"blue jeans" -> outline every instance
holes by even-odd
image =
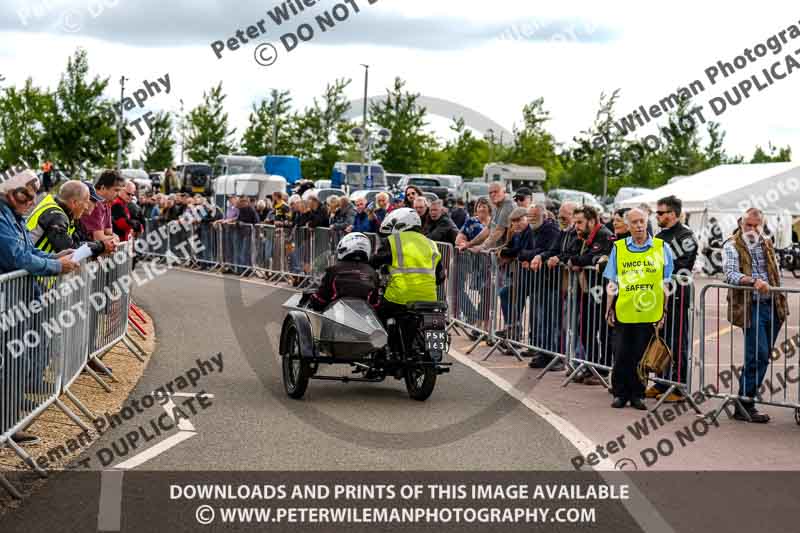
[[[752,398],[756,396],[766,374],[770,361],[770,352],[777,339],[783,324],[778,318],[777,313],[771,300],[766,300],[759,303],[753,302],[750,313],[751,322],[749,327],[745,329],[745,356],[744,369],[740,378],[739,396]]]
[[[498,292],[501,304],[501,309],[504,325],[507,328],[515,324],[515,333],[518,335],[522,328],[522,322],[526,317],[522,316],[528,294],[528,276],[524,273],[517,279],[513,280],[513,286],[511,277],[506,277],[504,285]]]

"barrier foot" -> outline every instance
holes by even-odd
[[[129,307],[131,311],[135,314],[142,323],[146,325],[147,321],[145,317],[138,308],[138,306],[137,305],[133,303],[129,303]]]
[[[126,346],[137,358],[141,362],[145,361],[146,352],[127,334],[121,339]]]
[[[691,396],[685,387],[674,384],[670,384],[669,388],[661,396],[654,407],[649,411],[654,413],[665,401],[668,396],[678,390],[684,399],[696,413],[698,416],[705,417],[705,415]]]
[[[69,399],[71,400],[73,404],[77,406],[79,410],[83,413],[86,418],[93,421],[99,418],[94,414],[74,395],[73,395],[69,389],[64,389],[64,392]]]
[[[535,378],[540,381],[547,373],[551,371],[552,367],[554,366],[561,360],[561,356],[553,356],[549,363],[545,366],[541,373]]]
[[[22,495],[4,476],[0,475],[0,484],[11,496],[13,498],[17,500],[22,500]]]
[[[587,363],[582,363],[572,371],[562,383],[562,387],[566,387],[583,368],[588,367]]]
[[[610,385],[607,380],[607,378],[601,375],[596,368],[590,365],[587,365],[589,369],[595,377],[597,377],[602,383],[605,389],[609,389]]]
[[[73,412],[59,399],[56,399],[54,403],[60,409],[77,425],[86,432],[90,432],[90,428]]]
[[[713,413],[709,413],[705,415],[707,417],[716,422],[719,416],[726,408],[728,404],[733,403],[744,412],[748,422],[751,422],[752,420],[748,412],[744,408],[741,402],[737,397],[726,395],[722,404]]]
[[[109,385],[104,382],[92,369],[85,365],[84,370],[92,376],[101,386],[108,393],[113,392]]]
[[[42,478],[47,478],[47,472],[37,465],[33,460],[30,455],[26,452],[10,437],[6,442],[10,446],[17,456],[21,458],[26,465],[33,470]]]
[[[92,360],[94,360],[96,364],[100,366],[101,370],[112,380],[112,382],[118,383],[118,380],[108,368],[103,364],[101,359],[98,357],[93,357]]]
[[[487,354],[481,361],[485,361],[489,359],[492,355],[498,348],[500,343],[499,342],[495,342],[491,349]]]
[[[524,362],[524,360],[520,354],[520,353],[517,348],[512,344],[504,341],[503,346],[507,351],[509,350],[511,351],[513,356],[520,362]]]
[[[146,333],[142,327],[133,317],[129,317],[129,326],[144,340],[147,338]]]
[[[468,350],[466,350],[465,354],[468,355],[482,342],[487,338],[487,334],[480,334]]]

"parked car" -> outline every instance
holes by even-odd
[[[317,196],[320,202],[324,204],[330,196],[342,196],[344,193],[344,191],[340,189],[330,188],[324,188],[322,189],[316,189]]]
[[[465,182],[463,186],[464,191],[463,198],[466,204],[477,199],[477,198],[484,197],[488,198],[488,183],[479,181],[474,181],[470,182]]]
[[[175,170],[180,186],[181,192],[192,194],[199,193],[209,197],[212,193],[213,170],[210,164],[204,163],[184,163],[177,165]]]
[[[152,185],[153,192],[160,192],[162,183],[164,182],[164,174],[163,170],[162,172],[150,172],[148,175],[151,181]]]
[[[258,173],[256,174],[242,174],[222,176],[214,180],[214,201],[217,206],[224,210],[227,205],[227,198],[233,195],[250,197],[256,200],[262,200],[270,197],[275,192],[287,193],[287,184],[285,179],[281,176],[275,176]]]
[[[553,189],[547,193],[547,197],[548,209],[554,210],[558,210],[563,202],[570,201],[577,203],[579,205],[589,205],[593,207],[600,213],[604,213],[604,208],[596,198],[590,193],[568,189]]]
[[[634,197],[639,196],[651,191],[652,190],[647,188],[633,187],[621,187],[614,198],[613,203],[615,206],[626,200]]]
[[[379,164],[373,163],[371,166],[355,162],[336,162],[332,170],[331,182],[333,187],[347,188],[349,192],[365,189],[370,189],[386,187],[386,180],[384,168]]]
[[[423,196],[428,199],[429,202],[432,202],[442,198],[431,192],[423,192]]]
[[[437,175],[435,176],[448,190],[448,195],[447,202],[448,206],[454,205],[455,201],[460,198],[463,198],[463,186],[464,182],[462,176],[450,175]]]
[[[351,193],[349,197],[351,202],[355,203],[358,198],[365,197],[368,205],[374,202],[377,195],[382,192],[387,192],[383,190],[374,190],[361,190]]]
[[[393,173],[386,173],[385,175],[387,188],[391,191],[396,192],[398,189],[398,185],[401,180],[406,176],[405,174]]]
[[[153,191],[153,185],[148,173],[140,169],[122,169],[120,173],[122,177],[135,183],[139,193],[148,193]]]
[[[413,185],[417,187],[422,191],[431,193],[441,200],[447,200],[449,189],[437,178],[430,175],[410,175],[403,178],[398,184],[399,191],[404,191],[409,185]]]
[[[213,176],[217,177],[225,175],[244,174],[266,174],[263,157],[259,157],[239,155],[220,155],[215,158]]]

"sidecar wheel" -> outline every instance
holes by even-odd
[[[286,352],[282,357],[283,383],[288,396],[294,399],[301,399],[304,395],[308,386],[312,371],[310,364],[301,357],[299,334],[293,323],[286,333],[287,348]]]

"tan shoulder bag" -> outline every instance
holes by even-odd
[[[646,349],[638,367],[638,374],[641,381],[646,384],[650,372],[660,375],[663,374],[672,360],[672,354],[670,348],[659,334],[658,329],[654,324],[654,334],[649,343]]]

